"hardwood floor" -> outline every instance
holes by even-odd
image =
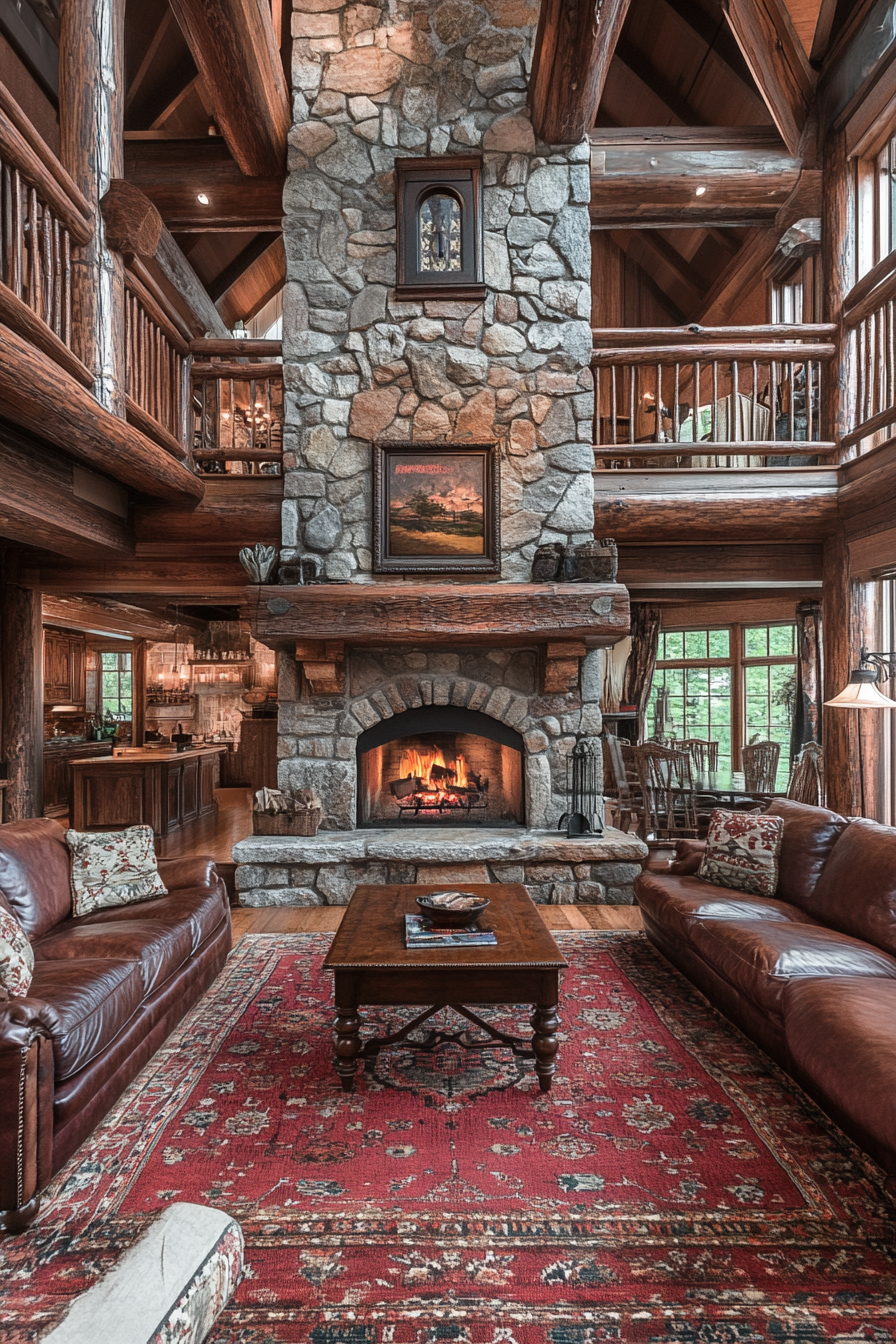
[[[232,910],[234,939],[246,934],[335,931],[338,927],[345,909],[338,907],[283,908],[268,907],[259,909],[236,908]],[[578,929],[620,929],[641,930],[642,922],[639,908],[630,906],[586,906],[561,905],[538,907],[548,929],[566,931]]]
[[[232,863],[231,849],[234,843],[252,834],[251,799],[251,790],[244,788],[216,789],[217,812],[188,824],[160,842],[161,850],[159,857],[170,858],[198,855],[211,857],[218,863]]]

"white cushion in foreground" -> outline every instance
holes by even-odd
[[[61,1322],[41,1339],[43,1344],[170,1344],[202,1344],[235,1288],[242,1272],[244,1243],[240,1225],[219,1209],[188,1203],[176,1203],[165,1210],[115,1268],[73,1302]]]

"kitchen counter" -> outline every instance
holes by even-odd
[[[72,761],[71,823],[74,829],[83,831],[114,829],[141,824],[149,824],[157,836],[163,837],[216,810],[215,790],[219,780],[221,755],[228,749],[226,744],[207,744],[179,752],[169,749],[122,748],[116,755],[100,758],[76,759]]]

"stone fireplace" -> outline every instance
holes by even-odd
[[[358,826],[480,825],[503,826],[525,824],[523,773],[524,740],[516,730],[474,709],[426,705],[384,721],[361,734],[357,743]]]
[[[528,0],[392,0],[382,7],[331,0],[293,0],[294,111],[284,225],[287,266],[283,338],[286,403],[282,561],[316,558],[324,584],[249,590],[253,632],[280,652],[279,779],[283,789],[312,788],[324,803],[322,833],[308,840],[246,839],[234,849],[241,900],[252,905],[344,902],[358,881],[525,880],[536,900],[628,901],[644,848],[630,836],[568,841],[554,829],[568,807],[567,760],[578,735],[599,735],[603,650],[628,632],[628,596],[619,584],[531,584],[531,561],[539,544],[576,545],[593,537],[589,145],[557,146],[537,142],[525,102],[538,6]],[[497,444],[500,459],[501,567],[497,580],[374,575],[371,539],[371,445],[375,440]],[[484,300],[396,295],[395,158],[441,155],[482,157]],[[430,806],[401,805],[415,794]]]

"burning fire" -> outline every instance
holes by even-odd
[[[469,788],[472,782],[468,779],[468,768],[464,756],[460,754],[448,764],[441,749],[434,748],[430,751],[421,752],[415,749],[402,752],[400,760],[400,768],[403,778],[420,778],[423,782],[423,791],[447,796],[451,788]],[[433,767],[437,777],[433,778]]]

